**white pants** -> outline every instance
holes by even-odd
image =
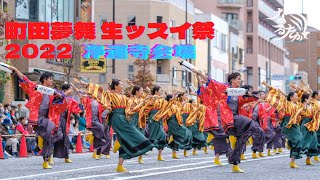
[[[17,152],[17,148],[19,141],[18,142],[17,138],[10,138],[6,140],[6,145],[8,146],[12,146],[12,150],[13,154],[15,152]]]

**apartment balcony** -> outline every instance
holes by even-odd
[[[248,7],[252,8],[253,6],[253,0],[247,0],[247,7]]]
[[[260,23],[258,26],[258,35],[262,37],[267,40],[268,40],[273,37],[277,35],[276,34],[267,28],[263,26]],[[271,43],[282,49],[283,49],[284,43],[284,41],[282,40],[273,40]]]
[[[218,4],[217,7],[222,8],[242,8],[244,5],[244,1],[242,0],[218,0]]]
[[[277,14],[275,10],[270,7],[267,3],[262,0],[259,0],[258,7],[259,11],[261,12],[266,16],[270,18],[271,17],[275,17]]]
[[[253,22],[247,22],[246,32],[248,33],[252,33],[253,31]]]
[[[226,23],[227,21],[229,25],[237,29],[238,30],[242,30],[242,21],[241,21],[237,19],[225,19]]]
[[[170,74],[157,74],[156,79],[157,82],[160,83],[170,83]]]
[[[279,5],[282,9],[284,6],[284,0],[275,0]]]

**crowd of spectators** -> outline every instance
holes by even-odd
[[[4,105],[0,103],[0,134],[2,138],[2,144],[4,156],[5,158],[14,157],[19,157],[19,155],[21,140],[22,135],[25,135],[26,139],[27,149],[29,156],[35,155],[39,154],[40,150],[37,145],[37,136],[32,126],[28,122],[29,113],[28,109],[21,104],[15,105],[4,104]],[[72,146],[70,146],[70,151],[74,150],[77,140],[77,136],[73,135],[80,133],[89,133],[86,129],[86,123],[83,112],[78,116],[72,116],[70,122],[70,142]],[[90,145],[86,140],[85,136],[82,137],[83,148],[89,149]]]

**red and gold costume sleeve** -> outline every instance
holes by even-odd
[[[254,106],[255,102],[250,102],[245,104],[240,108],[239,112],[240,110],[239,114],[247,117],[251,119],[252,119],[252,115],[254,108]]]
[[[68,110],[67,123],[66,132],[69,133],[70,129],[70,118],[71,114],[77,114],[81,112],[82,112],[82,111],[79,106],[79,103],[75,100],[71,98],[68,98]]]
[[[81,99],[81,101],[84,106],[86,117],[86,124],[87,128],[91,128],[92,126],[92,100],[93,100],[92,98],[87,96],[87,97]],[[105,109],[106,109],[105,106],[103,106],[100,102],[98,105],[98,111],[99,117],[98,117],[101,124],[102,122],[102,114]]]
[[[228,84],[221,83],[211,79],[209,79],[208,86],[208,90],[210,93],[210,98],[213,98],[214,102],[214,107],[217,108],[216,104],[219,104],[220,112],[221,123],[224,130],[226,131],[230,128],[233,128],[234,126],[234,122],[233,115],[232,111],[227,103],[227,101],[228,97],[226,93],[226,89],[230,87],[229,86]]]
[[[319,129],[319,125],[320,115],[319,110],[320,106],[319,108],[319,103],[316,101],[318,100],[312,99],[309,106],[310,106],[309,114],[307,114],[304,116],[311,117],[312,117],[312,121],[309,122],[304,125],[307,127],[308,131],[313,132],[318,131]]]
[[[29,101],[27,102],[25,106],[30,110],[29,121],[30,121],[32,125],[36,125],[38,121],[38,117],[40,105],[42,103],[43,95],[39,92],[35,90],[37,84],[31,81],[25,76],[24,75],[23,79],[19,79],[19,84],[22,89],[27,93],[29,97]],[[51,95],[53,96],[50,96],[49,110],[49,114],[48,115],[50,120],[54,122],[57,120],[61,113],[65,111],[67,108],[67,103],[65,98],[61,99],[60,99],[55,95]]]
[[[239,96],[238,99],[238,108],[239,106],[238,111],[239,111],[238,113],[240,114],[241,109],[243,106],[244,105],[249,103],[254,102],[258,100],[258,98],[251,96],[246,97],[244,96]]]
[[[178,123],[181,127],[183,124],[181,112],[181,109],[173,102],[175,101],[170,101],[168,105],[165,107],[163,111],[159,111],[155,114],[153,119],[157,121],[158,121],[162,118],[166,119],[171,117],[171,116],[175,115]]]
[[[218,99],[215,99],[211,97],[211,95],[212,91],[209,91],[208,87],[201,86],[197,91],[198,97],[203,103],[206,107],[206,111],[204,115],[205,116],[204,125],[204,131],[217,130],[219,129],[218,114],[217,115],[218,109]]]

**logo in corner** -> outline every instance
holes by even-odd
[[[277,24],[272,26],[276,28],[276,29],[275,33],[281,37],[277,38],[278,41],[287,37],[292,40],[291,41],[291,42],[296,41],[301,41],[305,39],[308,39],[308,35],[311,33],[306,31],[308,26],[306,17],[301,14],[285,14],[281,8],[278,8],[277,12],[276,13],[277,15],[268,19],[272,20]]]

